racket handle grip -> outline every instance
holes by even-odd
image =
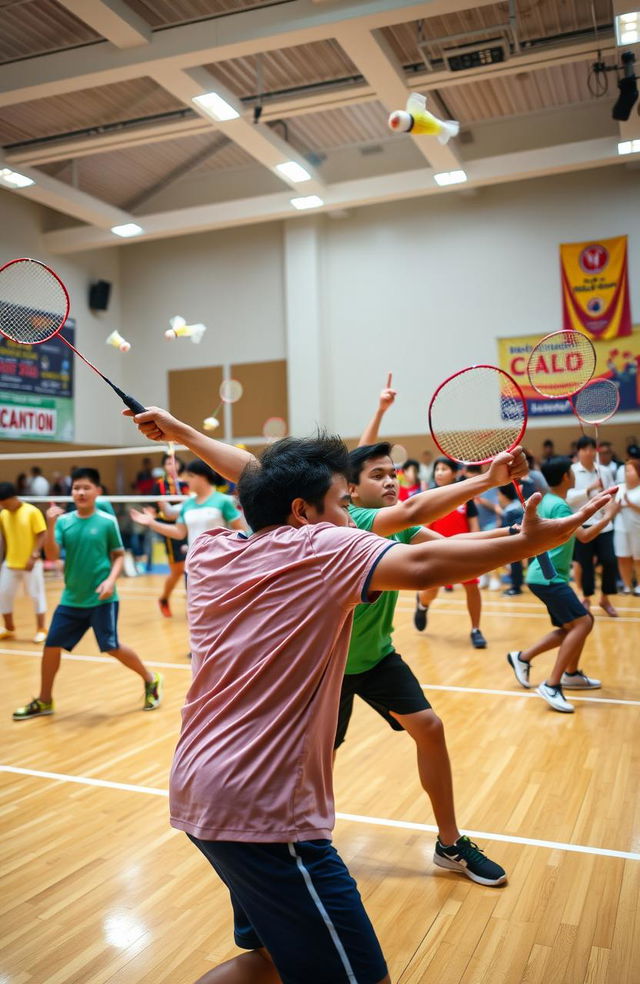
[[[122,393],[121,398],[124,403],[134,414],[138,414],[146,412],[146,408],[141,404],[134,398],[126,394]]]
[[[558,574],[547,552],[545,552],[538,555],[537,559],[540,565],[541,570],[545,578],[549,580],[553,579]]]

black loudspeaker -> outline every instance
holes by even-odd
[[[90,285],[89,296],[89,306],[92,311],[105,311],[108,307],[111,289],[111,282],[100,280]]]

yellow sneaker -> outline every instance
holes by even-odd
[[[54,702],[46,703],[35,697],[29,704],[18,708],[13,712],[12,719],[17,721],[40,716],[46,716],[54,713]]]
[[[163,686],[163,679],[162,675],[156,672],[151,682],[145,684],[145,698],[143,710],[148,711],[152,710],[158,707],[162,700]]]

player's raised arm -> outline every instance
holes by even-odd
[[[394,402],[397,394],[396,390],[392,388],[392,373],[388,373],[386,384],[380,394],[378,408],[363,432],[357,446],[363,446],[376,443],[378,439],[379,428],[385,413]]]
[[[247,451],[206,436],[173,416],[168,411],[155,407],[148,407],[145,412],[134,415],[130,410],[123,411],[124,415],[134,417],[134,421],[143,435],[152,441],[181,443],[226,479],[233,482],[237,482],[246,465],[257,460],[252,454]]]

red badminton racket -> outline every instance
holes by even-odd
[[[70,302],[66,287],[58,275],[42,262],[29,258],[19,258],[10,261],[0,268],[0,333],[12,341],[27,345],[37,345],[58,336],[77,356],[109,385],[129,409],[136,414],[144,412],[146,408],[132,397],[126,394],[73,346],[60,332],[69,316]]]
[[[454,461],[467,464],[483,464],[491,462],[499,453],[513,450],[520,442],[525,432],[527,421],[526,401],[520,388],[510,375],[497,367],[489,365],[467,367],[452,375],[437,388],[431,399],[428,413],[430,430],[435,443],[442,453]],[[538,558],[544,577],[551,580],[557,574],[548,555],[543,553]],[[514,479],[513,483],[523,507],[525,503],[518,483]]]

